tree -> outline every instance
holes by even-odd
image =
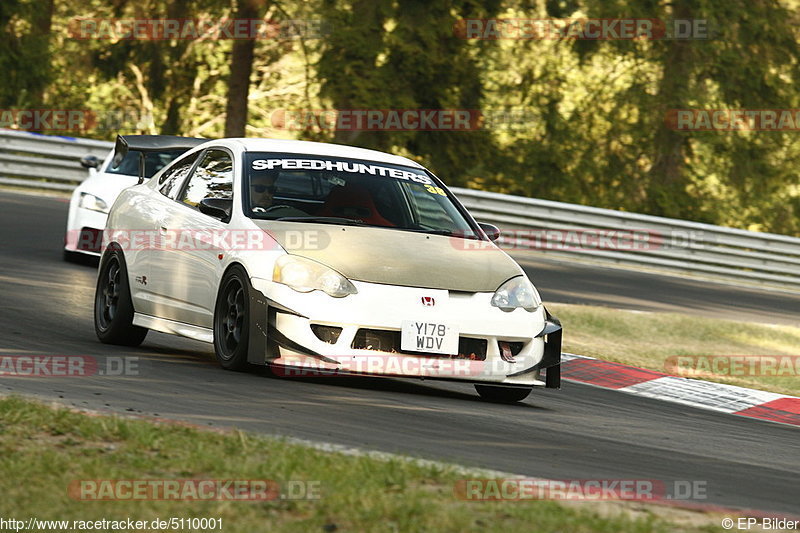
[[[4,0],[0,5],[0,69],[4,74],[4,79],[0,87],[0,105],[6,108],[13,107],[24,108],[41,107],[44,103],[44,93],[51,81],[50,54],[50,35],[54,7],[53,0]]]
[[[235,40],[233,44],[227,97],[225,127],[225,137],[244,137],[248,113],[248,99],[254,56],[255,38]],[[239,0],[235,16],[237,20],[259,18],[259,14],[267,10],[261,11],[259,0]]]
[[[323,0],[320,13],[335,29],[324,41],[318,71],[322,86],[321,95],[330,101],[334,109],[345,110],[357,109],[480,110],[482,96],[481,74],[473,47],[454,33],[454,26],[460,17],[485,17],[495,13],[500,4],[494,1],[405,0],[398,2],[387,0],[354,0],[350,2]],[[452,183],[459,183],[469,171],[484,163],[486,152],[492,153],[493,139],[488,131],[350,131],[336,131],[332,140],[378,149],[395,149],[426,161]]]
[[[488,98],[523,103],[535,111],[540,121],[505,145],[497,172],[476,183],[526,195],[741,227],[799,233],[800,196],[796,168],[800,155],[800,143],[795,132],[724,132],[676,131],[667,118],[677,109],[754,109],[797,108],[799,94],[793,81],[798,77],[798,46],[793,13],[777,0],[732,0],[723,4],[706,0],[556,0],[546,2],[547,11],[540,16],[577,20],[583,18],[660,19],[671,29],[675,19],[708,20],[708,38],[637,40],[607,40],[515,41],[494,51],[486,75],[500,85]],[[503,71],[513,72],[514,84],[503,80]]]
[[[800,229],[788,198],[788,188],[800,182],[785,164],[786,157],[796,160],[800,148],[794,132],[751,133],[743,132],[676,132],[665,118],[670,110],[692,108],[717,109],[751,109],[794,108],[799,103],[794,81],[800,73],[797,58],[800,52],[792,12],[776,0],[730,0],[722,4],[708,0],[677,0],[667,1],[642,0],[638,2],[589,0],[586,5],[590,15],[623,17],[655,15],[666,22],[669,29],[675,20],[698,20],[708,22],[708,38],[664,39],[647,43],[611,42],[607,45],[617,53],[633,52],[656,68],[657,80],[654,91],[640,94],[636,100],[643,111],[631,126],[648,150],[648,168],[635,177],[643,181],[646,194],[644,209],[650,213],[674,217],[699,219],[718,223],[762,227],[773,227],[796,232]],[[720,204],[720,187],[735,197],[726,208]],[[753,203],[768,209],[749,209]]]

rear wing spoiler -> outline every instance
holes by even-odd
[[[140,152],[139,165],[139,183],[144,182],[145,168],[145,154],[150,152],[171,151],[181,150],[187,151],[198,145],[208,141],[210,139],[162,135],[118,135],[116,140],[112,162],[112,167],[116,168],[120,165],[127,154],[131,150]]]

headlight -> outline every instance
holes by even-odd
[[[521,307],[531,312],[536,310],[542,303],[540,296],[535,288],[526,276],[518,276],[507,281],[498,288],[492,298],[491,305],[506,311],[511,311],[519,307]]]
[[[310,292],[316,290],[320,290],[333,297],[339,298],[358,293],[356,287],[346,278],[334,270],[320,263],[294,255],[285,255],[278,258],[273,268],[273,282],[284,284],[299,292]]]
[[[103,213],[108,213],[109,209],[108,204],[100,198],[94,195],[87,193],[81,193],[79,201],[79,207]]]

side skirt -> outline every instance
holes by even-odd
[[[133,325],[142,327],[156,331],[177,335],[208,343],[213,343],[213,331],[210,329],[152,316],[139,313],[134,313]]]

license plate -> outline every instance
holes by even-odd
[[[402,321],[401,350],[448,355],[456,355],[458,351],[459,335],[458,329],[450,325],[438,322],[422,321]]]

